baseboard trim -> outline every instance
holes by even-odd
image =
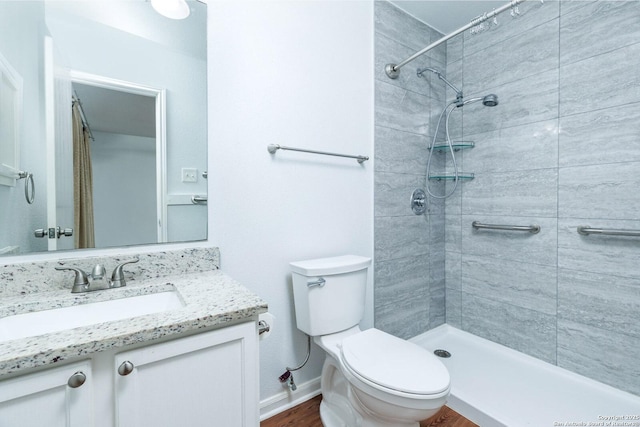
[[[294,393],[287,389],[273,396],[263,400],[260,403],[260,422],[289,409],[318,395],[321,393],[320,384],[320,377],[316,378],[301,384],[297,386],[297,389]]]

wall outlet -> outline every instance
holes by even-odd
[[[185,183],[193,183],[197,182],[198,178],[198,170],[195,168],[182,168],[182,182]]]

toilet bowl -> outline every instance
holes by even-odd
[[[321,386],[323,398],[320,409],[321,418],[325,427],[382,427],[419,426],[419,422],[436,413],[445,403],[450,390],[450,376],[443,363],[423,348],[374,328],[362,331],[358,325],[364,311],[364,299],[367,277],[366,273],[370,262],[369,258],[348,255],[340,257],[327,258],[291,263],[297,324],[299,329],[313,337],[315,343],[325,351],[326,355],[321,378]]]

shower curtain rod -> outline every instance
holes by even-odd
[[[397,79],[400,73],[400,68],[432,49],[445,42],[455,36],[489,19],[494,17],[508,9],[512,8],[527,0],[513,0],[508,3],[500,7],[475,18],[471,22],[449,34],[432,43],[403,61],[397,64],[390,63],[385,66],[385,71],[388,77],[392,79]]]
[[[86,127],[87,130],[89,134],[90,139],[95,142],[95,138],[93,136],[91,128],[85,114],[82,103],[77,95],[74,90],[74,94],[72,96],[72,105],[75,101],[78,105],[82,123],[84,127]]]

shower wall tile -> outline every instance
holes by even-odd
[[[427,54],[431,56],[435,60],[442,64],[442,68],[446,66],[447,58],[447,46],[446,42],[434,47]],[[430,27],[428,27],[431,33],[431,42],[434,42],[442,38],[445,35]],[[423,46],[421,49],[427,46]]]
[[[557,69],[529,76],[525,79],[515,81],[496,87],[483,88],[482,94],[491,93],[497,94],[499,98],[499,105],[491,108],[485,107],[479,103],[466,106],[463,110],[464,130],[465,137],[470,137],[475,134],[507,127],[520,126],[525,124],[553,119],[558,117],[558,73]]]
[[[429,320],[428,329],[432,329],[445,323],[446,317],[445,297],[446,293],[444,277],[441,281],[431,281],[429,288],[430,295]]]
[[[504,259],[524,263],[557,267],[557,219],[541,217],[464,215],[462,216],[461,245],[464,255],[474,255],[492,258],[495,263],[500,264]],[[536,234],[525,232],[520,232],[496,230],[476,230],[471,225],[474,220],[482,223],[495,224],[527,225],[536,224],[540,226],[540,232]],[[515,269],[519,268],[517,264],[508,264]],[[505,271],[511,271],[510,267]]]
[[[430,109],[431,101],[429,97],[399,88],[391,84],[379,81],[375,82],[375,122],[377,126],[380,126],[413,133],[425,135],[429,134]]]
[[[462,277],[462,254],[459,252],[450,251],[446,251],[445,256],[445,265],[446,283],[446,287],[455,290],[461,291]]]
[[[455,62],[463,60],[464,46],[464,35],[459,35],[449,39],[446,43],[446,52],[447,54],[446,59],[447,67],[451,64]]]
[[[640,1],[597,1],[568,13],[563,13],[560,28],[560,63],[564,65],[617,49],[624,46],[637,43],[640,38]],[[612,29],[626,29],[622,31],[612,31]]]
[[[640,103],[626,105],[622,108],[616,107],[568,116],[560,118],[559,153],[559,166],[592,165],[596,164],[630,162],[640,162],[640,151],[637,146],[638,138],[640,134]]]
[[[462,321],[463,329],[471,333],[517,350],[553,364],[556,362],[556,320],[554,316],[496,301],[472,295],[462,292]]]
[[[560,67],[560,112],[562,116],[611,107],[637,102],[640,97],[640,74],[637,70],[637,62],[630,59],[640,57],[640,42],[580,61],[568,64]],[[596,71],[598,70],[606,70],[606,74]]]
[[[414,189],[423,187],[425,179],[425,175],[418,175],[394,173],[387,173],[379,172],[375,174],[374,181],[375,188],[374,213],[375,216],[405,216],[414,215],[411,209],[409,201],[411,195]]]
[[[511,38],[495,44],[481,51],[466,52],[464,63],[464,88],[465,94],[483,94],[487,88],[494,88],[515,80],[525,79],[531,75],[550,70],[557,70],[558,66],[559,44],[558,39],[549,39],[547,35],[558,31],[558,20],[554,19],[530,30],[518,37]]]
[[[462,280],[461,257],[461,253],[448,251],[445,254],[445,270],[446,278],[445,282],[446,302],[446,320],[450,325],[461,328],[462,326],[462,305],[461,286]]]
[[[596,235],[583,236],[576,232],[578,226],[590,226],[596,228],[627,229],[640,230],[640,221],[618,221],[612,220],[575,218],[577,219],[558,219],[558,268],[596,273],[605,275],[629,277],[637,279],[639,274],[638,263],[640,256],[640,248],[637,238]]]
[[[430,303],[429,284],[429,261],[426,255],[410,257],[385,261],[376,261],[375,265],[376,291],[374,296],[375,302],[375,323],[376,327],[387,332],[405,339],[412,337],[429,329],[429,307]]]
[[[375,126],[375,168],[376,172],[390,172],[412,174],[424,174],[426,169],[427,161],[427,149],[430,139],[425,136],[384,127]]]
[[[427,213],[429,214],[429,218],[436,218],[440,223],[444,225],[445,215],[445,205],[446,201],[443,199],[437,199],[427,196]],[[421,188],[424,189],[426,181],[423,181]],[[425,177],[426,180],[426,174]]]
[[[541,169],[529,171],[516,171],[501,173],[490,173],[476,172],[475,179],[463,184],[463,199],[462,214],[467,215],[495,215],[518,216],[553,217],[557,216],[557,169]]]
[[[422,56],[414,60],[410,66],[408,66],[401,71],[397,79],[392,79],[387,76],[385,70],[386,64],[401,60],[400,58],[404,58],[408,57],[414,53],[413,49],[408,48],[400,43],[387,37],[383,34],[377,33],[375,39],[375,54],[374,75],[375,79],[398,87],[431,97],[431,85],[428,80],[417,78],[415,70],[418,68],[431,67],[441,64],[427,56]]]
[[[375,1],[374,16],[375,20],[374,25],[375,31],[397,41],[415,52],[430,44],[431,42],[432,32],[427,25],[411,17],[404,12],[387,1]],[[393,60],[387,62],[400,62],[405,57]]]
[[[556,168],[558,163],[558,119],[544,121],[527,124],[520,126],[503,128],[488,132],[475,134],[472,138],[476,145],[475,149],[465,151],[464,156],[465,168],[471,171],[494,172],[522,171],[535,169]]]
[[[496,44],[504,40],[522,37],[524,33],[546,22],[554,19],[559,16],[559,2],[555,1],[550,1],[542,3],[535,1],[521,3],[518,7],[521,14],[516,18],[511,18],[509,10],[498,16],[498,26],[492,26],[490,30],[475,35],[468,31],[464,33],[465,54],[481,51]],[[553,32],[542,35],[542,40],[536,40],[539,42],[549,41],[553,39]],[[507,45],[507,50],[511,51],[516,50]],[[557,34],[557,27],[554,32]]]
[[[461,292],[447,287],[446,290],[445,308],[446,312],[446,323],[454,327],[462,329],[462,307]]]
[[[464,86],[463,77],[463,61],[448,64],[444,73],[448,81],[455,86],[458,90],[462,90]],[[433,121],[432,125],[434,129],[441,114],[450,103],[456,100],[457,93],[450,87],[438,79],[444,88],[445,92],[444,100],[441,104],[437,104],[432,107],[437,111],[432,111]],[[449,132],[452,140],[458,140],[462,139],[463,125],[463,117],[461,109],[455,109],[450,115]],[[438,137],[438,141],[446,141],[446,135],[445,120],[446,116],[443,116]]]
[[[583,324],[560,319],[558,323],[558,366],[572,371],[635,394],[640,396],[640,382],[636,379],[640,378],[640,346],[637,339],[630,339],[629,335],[604,330]]]
[[[629,340],[634,340],[640,348],[640,324],[637,320],[637,316],[640,311],[640,284],[636,277],[632,278],[619,277],[564,269],[558,269],[558,319],[579,323],[612,332],[630,335]]]
[[[638,190],[640,186],[640,162],[628,162],[630,163],[607,164],[559,168],[559,189],[558,193],[559,217],[623,219],[629,219],[640,220],[640,194]]]
[[[376,237],[375,242],[375,254],[376,260],[384,261],[385,260],[417,256],[418,255],[428,255],[429,251],[429,228],[425,216],[414,216],[386,217],[377,217],[374,225]]]
[[[463,187],[469,183],[465,181],[466,182],[459,182],[458,186],[452,195],[446,199],[445,204],[445,215],[446,217],[458,215],[461,215],[462,209],[462,201]],[[453,190],[451,190],[454,184],[453,182],[446,182],[444,190],[439,190],[437,194],[447,194]],[[433,182],[429,184],[433,187],[437,189]],[[460,167],[463,169],[463,166]],[[446,193],[443,192],[446,190]],[[453,172],[452,170],[449,172]]]
[[[603,0],[564,0],[560,2],[560,9],[561,17],[563,17],[567,14],[572,13],[578,9]]]
[[[556,300],[557,270],[555,266],[546,266],[523,262],[517,262],[489,257],[474,256],[462,253],[462,291],[466,294],[489,299],[495,302],[499,302],[540,312],[553,316],[556,314]],[[505,275],[506,270],[509,274]]]
[[[462,221],[461,223],[462,218],[461,215],[446,215],[445,222],[445,250],[448,251],[461,252],[462,248]]]
[[[376,262],[374,282],[375,302],[375,326],[403,338],[409,338],[445,321],[444,201],[429,201],[427,216],[416,217],[410,210],[409,197],[414,188],[424,187],[428,145],[432,138],[430,134],[434,120],[431,105],[444,103],[445,86],[430,73],[419,79],[415,71],[417,67],[431,67],[444,70],[446,59],[446,47],[431,51],[403,69],[398,79],[389,79],[384,72],[384,64],[398,62],[442,36],[433,29],[418,21],[386,2],[375,2],[375,70],[376,92],[375,105],[376,117],[375,148],[376,152],[374,237]],[[443,167],[443,159],[434,159],[434,167]]]

